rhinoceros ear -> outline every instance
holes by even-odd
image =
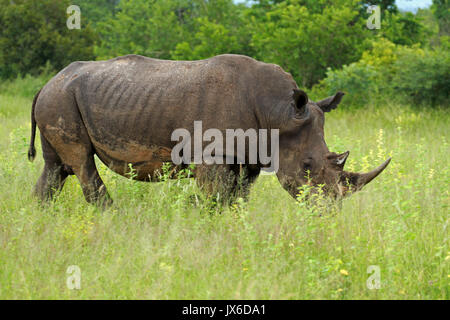
[[[340,167],[343,168],[347,159],[349,155],[349,151],[347,151],[341,154],[337,155],[336,159],[334,159],[334,163]]]
[[[321,108],[323,112],[328,112],[336,108],[341,101],[343,96],[344,96],[344,93],[339,91],[335,95],[322,100],[317,102],[316,104]]]
[[[296,108],[299,110],[303,110],[304,106],[308,103],[308,98],[307,93],[302,90],[297,89],[293,89],[293,98],[295,102]]]

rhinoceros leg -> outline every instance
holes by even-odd
[[[90,203],[94,203],[105,207],[111,204],[112,200],[109,195],[103,182],[100,177],[95,165],[93,154],[86,156],[86,159],[79,165],[75,165],[73,168],[74,172],[78,179],[81,185],[86,201]]]
[[[40,200],[45,201],[51,200],[56,192],[59,192],[62,188],[67,177],[69,173],[64,167],[60,158],[52,147],[45,138],[41,134],[41,142],[45,164],[43,171],[34,188],[34,193]]]
[[[110,205],[112,201],[100,176],[95,165],[93,148],[89,142],[89,144],[68,142],[66,144],[58,143],[56,145],[56,151],[62,160],[64,165],[63,169],[69,167],[79,180],[85,198],[87,202],[97,204],[103,207]],[[53,141],[64,140],[54,134],[52,137]]]
[[[195,171],[195,178],[200,189],[208,195],[208,196],[213,197],[222,204],[231,204],[236,198],[241,197],[247,200],[251,184],[256,179],[259,174],[259,168],[253,168],[248,166],[236,165],[197,165]]]
[[[90,142],[86,131],[82,130],[78,134],[79,136],[73,141],[66,138],[69,136],[73,137],[70,132],[53,132],[51,137],[54,142],[56,151],[61,158],[65,166],[69,166],[79,181],[85,198],[87,202],[96,204],[105,207],[111,204],[112,201],[103,182],[100,177],[95,164],[94,157],[94,150]]]
[[[69,101],[60,100],[58,106],[54,106],[50,105],[46,108],[42,107],[36,111],[39,118],[38,124],[43,137],[43,141],[47,141],[48,149],[54,152],[48,156],[50,160],[46,160],[47,176],[54,174],[61,165],[66,172],[60,173],[61,177],[50,179],[52,187],[58,181],[65,177],[63,175],[69,173],[67,169],[72,173],[76,175],[81,185],[85,199],[90,203],[98,204],[104,207],[108,205],[112,202],[102,181],[95,166],[94,157],[95,152],[86,129],[74,104]],[[48,192],[47,188],[42,181],[40,189],[42,193]],[[37,107],[41,107],[38,103]]]

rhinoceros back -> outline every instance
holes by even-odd
[[[153,59],[134,55],[130,55],[106,61],[80,63],[68,68],[66,77],[71,77],[70,83],[65,88],[73,91],[84,123],[93,141],[101,143],[119,140],[130,141],[146,145],[171,145],[170,137],[173,130],[180,128],[193,129],[193,122],[202,120],[204,130],[211,128],[241,128],[257,126],[251,103],[249,82],[242,73],[249,68],[249,64],[258,62],[245,56],[239,59],[230,55],[197,61],[174,61]]]

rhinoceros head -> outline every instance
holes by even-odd
[[[294,89],[293,96],[292,111],[284,129],[280,130],[279,167],[277,175],[283,187],[295,198],[299,191],[298,187],[309,184],[314,192],[320,189],[326,194],[334,198],[340,198],[359,190],[383,171],[390,162],[390,158],[378,167],[367,173],[356,173],[344,171],[344,166],[350,151],[338,154],[329,151],[324,139],[324,113],[336,109],[345,93],[339,92],[333,96],[317,102],[310,101],[304,91]]]

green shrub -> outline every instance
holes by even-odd
[[[442,50],[436,51],[426,50],[424,56],[419,56],[412,50],[405,50],[399,57],[394,65],[397,72],[393,76],[392,85],[395,90],[410,98],[414,104],[429,104],[433,106],[440,105],[449,106],[450,76],[450,54],[446,51]]]
[[[320,84],[324,86],[326,95],[332,95],[339,91],[343,91],[348,94],[345,100],[345,105],[360,106],[366,104],[368,100],[372,99],[373,95],[376,94],[377,88],[374,84],[377,74],[373,66],[358,63],[353,63],[349,65],[345,65],[341,70],[334,70],[328,69],[326,78]]]
[[[344,105],[362,106],[368,103],[381,102],[385,99],[392,99],[417,105],[448,106],[449,102],[448,93],[450,89],[450,52],[443,47],[439,49],[422,49],[417,46],[409,47],[396,45],[385,39],[381,38],[372,44],[372,49],[363,53],[362,58],[356,62],[337,70],[328,70],[327,75],[313,91],[320,91],[330,95],[338,91],[343,91],[347,93]]]
[[[16,79],[6,80],[0,83],[0,94],[6,94],[12,96],[19,96],[23,97],[32,98],[48,81],[53,75],[49,73],[45,73],[38,77],[33,77],[29,75],[29,74],[23,77],[19,75]]]

